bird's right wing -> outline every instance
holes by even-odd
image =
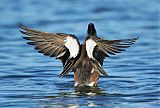
[[[134,44],[134,42],[139,38],[130,38],[132,39],[128,39],[116,40],[102,40],[104,39],[100,40],[96,40],[98,41],[94,40],[96,41],[99,51],[100,50],[105,53],[108,58],[109,56],[110,55],[115,55],[117,53],[122,53],[120,52],[125,51],[125,49],[129,47],[133,44]]]
[[[106,57],[110,57],[110,55],[116,55],[114,54],[119,53],[123,51],[125,50],[123,49],[130,47],[138,38],[125,39],[119,40],[106,40],[93,36],[89,36],[91,37],[87,39],[86,42],[86,49],[88,57],[94,61],[97,65],[97,67],[102,67],[103,61],[105,58]],[[102,74],[106,74],[105,73],[101,71]]]
[[[122,53],[120,52],[125,51],[125,48],[127,48],[131,46],[138,38],[139,37],[135,38],[128,39],[116,40],[106,40],[96,37],[91,36],[86,42],[86,50],[88,50],[87,53],[88,54],[90,58],[94,58],[96,55],[92,52],[94,52],[94,50],[100,51],[105,54],[106,57],[111,57],[108,55],[115,55],[117,53]],[[100,52],[97,52],[97,57],[99,53]]]

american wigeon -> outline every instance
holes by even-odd
[[[52,57],[56,57],[56,59],[60,59],[62,61],[63,65],[63,70],[60,75],[61,76],[67,75],[70,71],[74,71],[74,86],[96,86],[97,83],[100,75],[107,75],[102,66],[103,66],[103,62],[105,58],[106,57],[110,57],[110,55],[114,55],[121,52],[126,48],[130,47],[138,38],[125,39],[121,40],[105,40],[101,38],[97,37],[96,29],[95,28],[93,23],[88,24],[87,36],[85,40],[82,44],[80,44],[76,36],[71,34],[61,33],[54,33],[56,34],[51,33],[47,33],[32,29],[25,26],[21,24],[19,24],[20,30],[21,28],[20,32],[26,35],[28,35],[27,37],[23,37],[24,39],[31,40],[28,44],[36,46],[34,47],[39,53],[43,53],[45,55]]]

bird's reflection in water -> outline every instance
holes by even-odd
[[[101,88],[97,86],[93,87],[84,86],[82,87],[75,87],[75,94],[78,95],[83,95],[94,96],[99,95],[97,96],[102,95],[106,95],[106,92],[105,94]]]
[[[91,99],[94,98],[96,98],[96,96],[106,96],[107,94],[108,93],[104,93],[102,89],[100,87],[96,86],[97,87],[78,87],[74,88],[74,92],[70,91],[66,92],[68,91],[63,91],[58,93],[58,94],[55,95],[57,96],[45,96],[45,99],[43,100],[48,101],[44,103],[47,104],[43,106],[46,106],[43,108],[50,108],[55,107],[56,104],[56,108],[78,108],[80,106],[84,105],[84,104],[88,106],[89,107],[94,107],[98,105],[98,106],[101,104],[94,102],[96,101]],[[81,102],[82,98],[84,98],[83,101],[82,100]],[[101,102],[102,106],[104,106],[103,103],[102,104]]]
[[[100,106],[105,107],[109,107],[107,106],[113,105],[114,101],[118,99],[123,101],[122,97],[121,99],[122,94],[114,93],[105,93],[107,92],[103,90],[103,86],[102,85],[100,86],[91,87],[85,86],[73,87],[73,82],[70,82],[66,83],[55,83],[56,87],[57,87],[56,89],[58,90],[57,93],[49,93],[49,95],[45,96],[41,103],[44,103],[45,108],[78,108],[82,106],[93,107]]]

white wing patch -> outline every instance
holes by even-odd
[[[88,39],[86,42],[86,49],[88,57],[94,59],[93,55],[93,51],[96,45],[97,45],[92,39]]]
[[[80,49],[80,47],[76,39],[70,36],[69,35],[65,41],[66,42],[65,45],[69,50],[70,54],[70,57],[68,58],[73,58],[71,57],[75,58],[78,54]]]
[[[63,52],[56,56],[56,58],[59,58],[63,56],[66,52],[65,50],[64,52]]]

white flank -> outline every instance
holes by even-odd
[[[79,83],[77,81],[74,85],[75,88]]]
[[[86,49],[88,57],[94,59],[93,55],[93,51],[96,45],[96,44],[92,39],[88,39],[86,42]]]
[[[91,73],[95,72],[94,71],[94,68],[92,68]]]
[[[73,57],[74,58],[78,55],[79,51],[80,47],[79,49],[79,45],[77,41],[77,40],[70,36],[69,35],[65,41],[66,42],[65,45],[69,50],[70,54],[70,58]]]
[[[92,82],[87,85],[91,87],[94,86],[95,82]]]

